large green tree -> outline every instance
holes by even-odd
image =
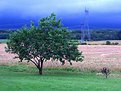
[[[42,74],[43,62],[51,59],[53,60],[57,60],[63,63],[64,65],[65,61],[71,62],[69,63],[72,64],[71,61],[82,61],[83,59],[82,52],[79,52],[77,48],[78,47],[69,41],[71,41],[70,36],[70,35],[67,29],[62,27],[61,21],[56,19],[56,15],[55,14],[51,14],[50,16],[43,18],[40,20],[38,26],[35,26],[34,23],[31,23],[31,27],[29,28],[23,28],[11,34],[10,38],[8,39],[10,40],[7,44],[7,52],[13,53],[18,55],[18,57],[21,61],[22,63],[22,60],[27,60],[28,62],[32,62],[38,69],[39,70],[39,74]]]

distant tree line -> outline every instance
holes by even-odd
[[[121,30],[91,30],[91,40],[97,41],[100,40],[121,40]],[[0,39],[7,39],[8,38],[10,33],[14,32],[16,30],[0,30]],[[71,33],[71,37],[72,39],[76,39],[80,40],[81,38],[81,33],[83,33],[79,30],[72,30]]]
[[[100,40],[121,40],[121,30],[91,30],[91,40],[97,41]],[[79,30],[73,30],[72,32],[71,30],[71,35],[72,39],[81,39],[81,34],[83,33]]]
[[[9,37],[10,31],[6,30],[0,30],[0,39],[7,39]]]
[[[8,39],[10,33],[14,32],[16,30],[0,30],[0,39]]]

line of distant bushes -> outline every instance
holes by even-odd
[[[106,45],[119,45],[119,43],[117,42],[106,41]]]
[[[91,30],[91,40],[94,41],[107,40],[121,40],[121,30]],[[0,30],[0,39],[7,39],[8,38],[10,33],[14,32],[16,30]],[[81,33],[83,33],[79,30],[72,30],[71,33],[71,38],[74,39],[80,40],[81,38]]]
[[[92,30],[90,31],[91,33],[91,40],[94,41],[107,40],[121,40],[121,30]],[[73,30],[72,32],[71,30],[71,35],[72,39],[76,39],[80,40],[81,38],[81,33],[83,33],[79,30]]]
[[[10,34],[11,33],[15,31],[16,30],[0,30],[0,39],[8,39],[8,38]]]

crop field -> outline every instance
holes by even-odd
[[[79,68],[79,69],[83,70],[87,70],[98,71],[103,67],[107,67],[111,69],[112,71],[116,70],[117,71],[121,71],[121,46],[117,45],[80,45],[79,44],[78,49],[83,52],[84,57],[84,61],[82,62],[78,62],[76,63],[75,61],[71,67]],[[19,60],[17,59],[12,59],[16,56],[13,54],[7,53],[5,52],[5,48],[6,44],[0,44],[0,63],[12,62],[16,62]],[[49,61],[44,63],[44,67],[64,67],[62,66],[61,66],[60,62],[56,61],[58,62],[55,61],[51,62]],[[69,66],[69,65],[67,62],[64,66],[65,68],[65,66]]]
[[[81,67],[84,68],[86,68],[96,70],[96,69],[98,70],[102,68],[103,67],[107,67],[113,70],[121,70],[121,46],[107,45],[92,45],[94,46],[90,45],[86,45],[88,46],[79,46],[79,50],[82,50],[85,57],[84,61],[81,63]]]

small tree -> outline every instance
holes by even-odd
[[[56,20],[56,16],[53,14],[51,14],[51,16],[43,18],[40,20],[39,25],[38,27],[35,27],[34,23],[32,23],[30,28],[24,28],[17,31],[12,34],[11,35],[9,40],[10,40],[7,44],[7,52],[10,52],[18,55],[18,57],[22,63],[23,60],[27,60],[28,62],[32,62],[38,69],[39,70],[39,74],[42,74],[43,62],[51,59],[56,60],[58,60],[64,64],[66,60],[67,61],[71,63],[69,64],[72,64],[71,61],[82,61],[83,59],[82,52],[79,52],[77,48],[77,46],[70,42],[70,37],[69,33],[66,28],[62,28],[62,25],[60,20]]]
[[[101,73],[105,75],[106,79],[110,73],[110,71],[107,67],[103,67],[105,68],[101,69]]]

